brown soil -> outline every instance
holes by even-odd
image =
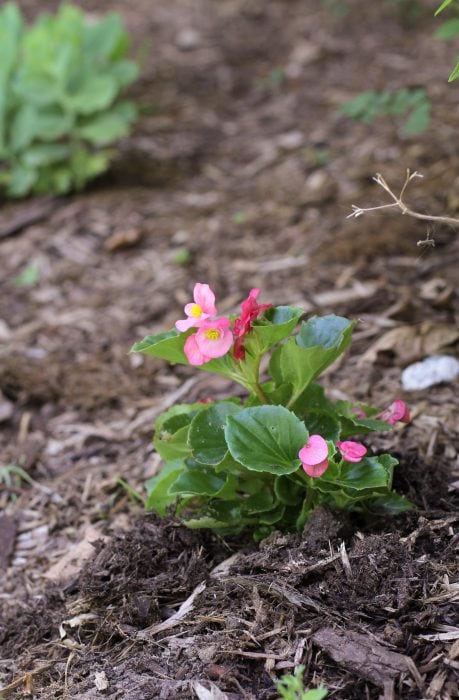
[[[417,247],[428,231],[424,223],[390,212],[346,221],[352,202],[366,206],[387,201],[370,178],[378,170],[398,188],[408,166],[426,176],[412,185],[406,197],[414,208],[434,214],[458,212],[457,85],[445,83],[454,56],[451,46],[432,40],[434,1],[361,3],[356,0],[171,0],[167,3],[80,1],[87,11],[121,11],[143,58],[143,77],[134,91],[143,113],[134,135],[122,144],[111,173],[84,193],[63,199],[5,204],[0,215],[0,404],[2,465],[23,466],[35,483],[0,481],[0,685],[6,698],[151,699],[275,699],[275,679],[303,663],[306,688],[324,684],[334,699],[459,698],[458,593],[459,445],[457,385],[442,385],[420,392],[402,392],[400,370],[414,359],[457,348],[459,238],[449,226],[430,228],[436,248]],[[372,438],[372,448],[394,451],[400,461],[394,486],[414,501],[419,510],[390,520],[368,522],[318,510],[301,535],[274,535],[257,545],[245,536],[224,541],[211,533],[188,531],[174,521],[148,516],[119,483],[118,476],[139,492],[160,466],[150,440],[156,415],[172,403],[228,394],[234,389],[223,380],[128,353],[133,341],[172,326],[196,281],[208,281],[216,291],[221,310],[233,310],[251,287],[260,286],[262,302],[297,304],[314,313],[335,313],[361,319],[352,352],[324,378],[331,397],[348,397],[382,406],[399,396],[410,404],[414,420],[390,435]],[[403,136],[403,118],[385,118],[363,125],[341,116],[338,106],[363,90],[425,86],[432,101],[432,125],[421,136]],[[31,264],[38,269],[38,281],[26,287],[15,278]],[[388,347],[372,347],[386,332],[397,329]],[[42,4],[25,0],[19,4],[33,17]]]

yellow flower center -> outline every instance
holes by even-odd
[[[193,304],[192,308],[191,309],[191,316],[195,318],[199,318],[202,314],[202,308],[197,304]]]
[[[217,329],[210,329],[205,331],[205,335],[208,340],[215,341],[219,340],[220,336],[220,331]]]

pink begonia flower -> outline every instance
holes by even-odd
[[[217,314],[217,310],[215,304],[215,295],[208,284],[196,283],[194,287],[193,296],[194,302],[189,303],[183,308],[188,318],[176,322],[175,326],[181,333],[193,327],[199,327],[202,322]]]
[[[246,300],[241,303],[241,316],[234,320],[234,331],[235,341],[233,351],[234,357],[239,360],[243,360],[245,356],[245,352],[244,343],[245,337],[252,327],[252,322],[265,310],[271,307],[273,304],[258,304],[256,300],[260,291],[260,288],[253,288],[250,292]]]
[[[307,475],[314,478],[320,477],[326,470],[328,466],[328,446],[324,438],[319,435],[311,435],[308,440],[305,446],[299,451],[298,456],[302,463],[303,468]]]
[[[353,409],[352,407],[351,413],[358,418],[365,419],[366,417],[366,413],[359,407],[354,407]]]
[[[336,444],[341,453],[344,460],[348,462],[352,462],[356,463],[361,461],[364,456],[367,452],[366,447],[360,443],[351,441],[338,441]]]
[[[399,399],[396,399],[384,410],[375,417],[392,425],[398,422],[409,423],[411,419],[409,410],[405,402]]]
[[[184,352],[190,364],[198,366],[204,364],[212,359],[221,357],[227,353],[233,342],[233,335],[229,328],[231,319],[224,317],[213,320],[205,320],[200,323],[197,332],[188,337],[184,345]]]

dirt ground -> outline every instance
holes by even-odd
[[[388,212],[346,220],[353,204],[371,206],[388,201],[371,178],[378,171],[395,187],[401,187],[407,166],[425,176],[411,185],[406,200],[420,212],[459,215],[458,84],[445,82],[455,57],[453,47],[432,39],[435,2],[327,0],[172,0],[166,2],[78,2],[89,12],[119,10],[133,35],[133,50],[142,60],[142,78],[133,91],[143,112],[134,134],[122,143],[110,174],[81,194],[65,198],[3,204],[0,214],[0,466],[19,465],[34,482],[0,482],[0,698],[15,698],[268,700],[276,698],[275,679],[303,663],[305,687],[327,686],[331,699],[457,699],[459,662],[457,526],[459,519],[459,400],[457,383],[404,393],[399,379],[404,366],[429,354],[457,352],[459,237],[455,230]],[[120,485],[120,477],[139,493],[160,465],[150,443],[156,415],[175,402],[230,395],[233,389],[226,381],[127,352],[135,341],[173,326],[196,281],[208,282],[216,291],[221,311],[234,311],[251,287],[261,287],[261,302],[296,304],[315,314],[334,313],[360,319],[351,352],[324,378],[330,395],[384,406],[397,396],[410,404],[413,422],[367,443],[374,449],[391,450],[400,460],[394,487],[415,502],[419,510],[390,520],[367,522],[319,510],[301,535],[274,535],[257,545],[248,536],[224,540],[143,513],[141,504]],[[338,107],[364,89],[395,89],[425,86],[432,103],[432,125],[420,136],[403,135],[403,118],[387,117],[363,125],[341,115]],[[43,4],[30,0],[18,3],[32,17]],[[416,246],[429,233],[436,248]]]

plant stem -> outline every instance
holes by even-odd
[[[248,385],[250,389],[260,400],[263,404],[269,404],[271,403],[268,397],[258,382]]]

